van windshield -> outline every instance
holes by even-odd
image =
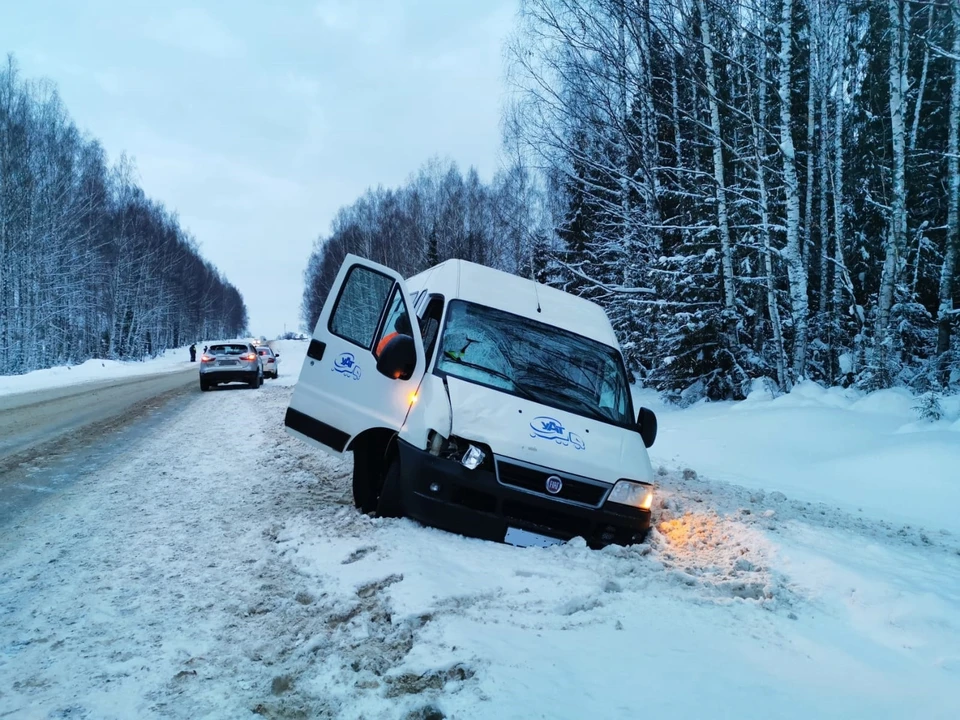
[[[552,407],[619,425],[630,425],[634,423],[624,367],[618,351],[599,342],[524,317],[460,300],[450,302],[436,367],[439,371],[469,381],[500,389]]]

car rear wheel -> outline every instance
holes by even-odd
[[[262,378],[258,373],[254,379],[248,383],[251,388],[255,389],[259,388],[261,384]]]
[[[200,381],[200,387],[201,391],[205,392],[209,390],[210,388],[209,384],[208,383],[205,379],[201,377],[199,383]]]

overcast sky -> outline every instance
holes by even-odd
[[[452,158],[464,168],[475,164],[486,181],[497,167],[503,68],[501,47],[513,24],[518,0],[200,0],[196,2],[121,0],[4,0],[0,9],[0,53],[14,52],[24,77],[53,79],[77,125],[101,141],[113,160],[123,151],[134,157],[145,192],[177,212],[183,225],[197,236],[202,251],[241,291],[249,308],[251,332],[269,336],[298,327],[303,270],[314,238],[327,233],[335,211],[371,186],[399,184],[433,154]]]

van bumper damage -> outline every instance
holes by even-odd
[[[437,456],[399,440],[401,497],[404,514],[425,524],[468,536],[497,541],[509,540],[508,531],[520,530],[562,540],[583,537],[590,547],[598,548],[611,544],[627,545],[643,542],[652,521],[650,511],[610,502],[600,502],[606,495],[598,498],[599,506],[559,499],[549,494],[503,482],[505,474],[496,469],[478,468],[472,470],[453,460]],[[497,468],[501,468],[506,460],[498,458]]]

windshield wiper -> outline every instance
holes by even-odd
[[[551,368],[537,362],[526,367],[539,371],[544,380],[553,381],[544,384],[541,389],[551,393],[577,405],[590,416],[601,421],[608,422],[615,419],[604,413],[592,402],[568,390],[573,389],[592,395],[593,389],[571,379]]]
[[[584,392],[588,395],[593,394],[594,389],[582,384],[543,364],[537,363],[526,366],[542,372],[540,373],[558,382],[559,386],[566,387],[571,386]]]
[[[613,418],[602,413],[597,407],[581,398],[574,395],[557,391],[555,394],[561,397],[566,401],[575,403],[578,406],[592,418],[605,422],[613,421]]]
[[[537,397],[519,383],[513,378],[497,370],[463,360],[451,353],[446,352],[445,355],[451,362],[482,371],[510,382],[514,387],[518,391],[528,399],[538,401]]]

